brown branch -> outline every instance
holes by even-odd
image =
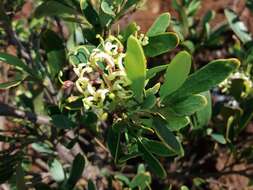
[[[6,116],[19,118],[27,120],[32,122],[38,124],[50,125],[50,117],[46,116],[40,116],[33,113],[21,110],[18,109],[10,106],[4,103],[1,103],[0,101],[0,116]]]

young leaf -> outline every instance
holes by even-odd
[[[157,18],[153,24],[149,29],[147,33],[147,36],[150,37],[154,36],[161,33],[166,32],[167,28],[168,28],[170,23],[170,19],[171,17],[169,13],[164,13],[162,14]]]
[[[142,154],[143,159],[146,161],[151,171],[153,171],[158,177],[165,178],[167,174],[166,173],[162,165],[161,164],[149,151],[141,141],[142,140],[138,139],[138,148],[139,150]]]
[[[238,17],[235,13],[235,12],[229,9],[226,9],[225,11],[225,15],[231,28],[242,42],[245,43],[246,43],[252,40],[252,37],[248,31],[248,30],[245,24],[241,21],[240,21]]]
[[[180,143],[175,136],[170,130],[167,125],[169,124],[159,116],[155,116],[153,119],[153,127],[156,132],[157,135],[168,148],[172,150],[177,154],[179,155],[183,155],[181,145]]]
[[[161,72],[167,69],[168,65],[159,65],[161,66],[154,67],[150,69],[147,70],[147,74],[146,79],[150,79],[154,77],[157,73]]]
[[[182,51],[176,55],[168,66],[166,71],[165,80],[164,84],[161,87],[160,93],[161,99],[162,99],[178,89],[184,83],[187,78],[191,68],[191,58],[190,54],[185,51]]]
[[[49,168],[51,175],[54,180],[58,182],[62,182],[65,178],[65,174],[61,163],[56,159],[55,159],[50,162],[49,163]]]
[[[8,64],[13,66],[18,69],[34,76],[36,75],[33,70],[28,67],[23,61],[16,57],[12,55],[5,53],[0,52],[0,61]]]
[[[85,167],[85,159],[83,155],[79,154],[75,157],[75,158],[73,162],[69,177],[68,178],[66,186],[67,186],[69,190],[73,189],[76,184],[81,177]]]
[[[131,80],[132,84],[131,83],[131,88],[134,93],[135,98],[140,102],[143,100],[143,92],[145,84],[146,74],[146,60],[142,47],[139,42],[138,39],[133,36],[130,36],[127,42],[127,49],[125,61],[125,65],[128,78]]]
[[[211,62],[199,70],[189,76],[183,85],[176,91],[164,99],[164,102],[174,101],[193,94],[197,94],[202,92],[207,91],[214,87],[223,81],[234,71],[238,68],[240,64],[239,60],[235,59],[231,58],[233,59],[223,59],[215,60]]]
[[[64,4],[57,1],[51,0],[43,2],[41,5],[40,4],[37,8],[34,13],[36,18],[40,18],[46,16],[60,16],[71,15],[75,15],[77,14],[76,10]]]
[[[123,37],[122,42],[128,41],[126,40],[133,34],[138,31],[138,25],[134,22],[131,23],[125,28],[120,32],[120,34],[122,37],[122,39]]]
[[[167,33],[163,33],[150,37],[149,38],[149,42],[144,48],[145,55],[149,57],[154,57],[162,54],[172,50],[173,49],[178,46],[179,41],[178,37],[176,33],[168,32]]]

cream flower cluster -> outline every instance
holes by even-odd
[[[124,66],[124,59],[125,55],[123,52],[123,46],[117,38],[111,36],[105,40],[101,39],[101,44],[91,52],[87,63],[80,63],[73,69],[78,78],[75,83],[77,90],[81,93],[83,97],[82,99],[85,110],[90,110],[94,111],[101,120],[105,120],[107,117],[109,109],[111,102],[116,101],[123,101],[132,97],[132,92],[129,88],[130,82],[127,77],[126,72]]]

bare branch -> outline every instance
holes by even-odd
[[[50,117],[46,116],[40,116],[33,113],[17,109],[6,104],[0,102],[0,116],[5,116],[14,117],[18,118],[25,119],[32,122],[37,124],[41,124],[50,125]]]

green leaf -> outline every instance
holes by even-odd
[[[138,31],[138,25],[134,22],[131,23],[125,28],[120,32],[120,34],[122,37],[123,38],[122,41],[123,42],[127,41],[128,38],[136,32]]]
[[[165,120],[158,116],[155,116],[153,119],[153,127],[156,132],[157,135],[168,148],[172,150],[177,154],[179,155],[183,155],[182,148],[180,143],[175,136],[168,127],[168,123]]]
[[[178,46],[179,40],[177,34],[172,32],[166,32],[168,33],[163,33],[150,37],[149,38],[149,42],[144,48],[145,55],[149,57],[154,57],[162,54],[172,50]]]
[[[36,143],[34,143],[32,144],[32,148],[36,151],[42,154],[53,154],[54,152],[54,151],[50,149],[49,145],[45,143],[40,143],[42,142],[38,143],[40,142]]]
[[[217,134],[213,133],[212,135],[211,133],[211,136],[213,139],[221,144],[226,144],[226,140],[222,134]]]
[[[26,78],[25,76],[16,76],[16,78],[14,80],[3,83],[0,83],[0,89],[9,89],[13,87],[15,87],[22,83]]]
[[[155,106],[156,102],[156,96],[153,94],[151,94],[147,96],[144,100],[142,106],[143,109],[150,109]]]
[[[157,18],[153,24],[149,29],[147,33],[147,36],[150,37],[154,36],[161,33],[166,32],[167,28],[168,28],[170,23],[170,19],[171,17],[169,13],[164,13],[162,14]]]
[[[27,66],[23,61],[16,57],[12,55],[5,53],[0,52],[0,62],[3,62],[13,66],[18,69],[25,72],[30,74],[34,76],[36,75],[34,71]]]
[[[52,124],[56,127],[60,129],[69,129],[74,128],[75,124],[75,123],[70,120],[67,116],[58,114],[56,115],[54,115],[50,118],[52,118]]]
[[[52,177],[56,182],[62,182],[65,178],[65,174],[61,163],[56,159],[55,159],[50,162],[49,163],[49,170]]]
[[[142,142],[147,148],[150,152],[156,155],[164,157],[168,157],[175,156],[175,152],[166,146],[162,143],[158,141],[152,140],[150,140],[146,138],[142,138]]]
[[[184,116],[177,116],[169,107],[165,107],[163,108],[159,108],[161,109],[157,110],[166,120],[168,124],[167,126],[168,126],[170,130],[174,131],[178,131],[183,128],[187,126],[190,122],[190,119],[188,117]]]
[[[91,0],[80,0],[80,6],[82,11],[86,18],[95,28],[100,27],[100,21],[98,13],[97,13],[92,4],[90,1]]]
[[[166,102],[178,100],[190,95],[195,94],[196,94],[207,91],[211,89],[223,81],[234,71],[238,68],[240,64],[239,60],[233,58],[231,59],[221,59],[215,60],[211,62],[199,70],[189,76],[183,85],[176,91],[164,99],[164,102]]]
[[[49,71],[52,77],[55,77],[62,69],[66,61],[66,57],[65,52],[64,42],[54,31],[50,30],[43,31],[41,39],[44,50],[45,49],[47,54]]]
[[[200,128],[207,125],[211,119],[212,115],[212,102],[211,95],[209,91],[207,91],[200,94],[206,97],[207,102],[206,106],[205,106],[200,110],[196,113],[196,120],[197,120],[195,124],[194,122],[194,129],[196,128]]]
[[[154,67],[150,69],[147,70],[147,74],[146,79],[150,79],[154,77],[157,73],[161,72],[167,69],[168,65],[159,65],[161,66]]]
[[[69,62],[73,65],[75,66],[81,63],[87,63],[90,55],[90,52],[88,48],[86,47],[88,46],[78,46],[78,47],[71,51],[68,56],[69,58]]]
[[[101,5],[101,10],[105,13],[112,16],[116,16],[114,12],[112,7],[110,6],[109,2],[105,1],[107,0],[102,0]]]
[[[239,19],[235,12],[229,9],[226,9],[225,11],[225,15],[231,28],[238,37],[243,43],[246,43],[252,40],[252,37],[248,31],[248,30],[245,24],[241,21]]]
[[[201,2],[200,0],[193,0],[191,1],[190,2],[190,3],[187,8],[187,15],[192,16],[196,13],[199,8],[200,8]]]
[[[23,169],[21,165],[21,163],[19,163],[16,169],[16,184],[17,190],[27,190],[25,183],[25,179],[23,178],[25,178],[25,174]]]
[[[36,8],[35,13],[34,13],[36,18],[40,18],[46,16],[60,16],[71,15],[75,15],[77,14],[76,10],[64,4],[57,1],[51,0],[47,1],[46,1],[41,4]]]
[[[170,107],[177,116],[186,116],[191,115],[198,111],[202,109],[207,105],[207,101],[205,97],[201,95],[190,95],[190,96],[186,98],[181,101],[177,102],[174,102],[169,105],[165,105],[169,107]]]
[[[181,87],[187,78],[190,72],[191,66],[191,58],[190,54],[185,51],[182,51],[176,55],[168,66],[166,71],[164,84],[161,87],[160,93],[161,99],[162,99],[169,95],[175,91],[180,87]]]
[[[136,5],[141,1],[139,0],[127,0],[122,11],[125,12],[129,9],[135,5]]]
[[[146,74],[146,59],[142,48],[138,40],[138,39],[133,36],[130,36],[127,42],[127,49],[125,61],[125,65],[128,78],[130,79],[132,83],[131,85],[131,89],[134,93],[135,98],[140,102],[143,100],[143,92],[145,84]]]
[[[138,139],[138,148],[139,150],[142,154],[143,159],[145,160],[149,167],[151,171],[155,173],[158,177],[163,178],[165,178],[167,175],[162,165],[161,164],[149,151],[141,141],[142,140]]]
[[[66,186],[67,186],[69,190],[73,189],[78,181],[82,176],[85,166],[85,157],[79,153],[80,154],[76,155],[74,160],[72,166],[69,177],[68,178]]]
[[[113,156],[115,164],[116,163],[118,163],[118,160],[119,158],[122,154],[122,152],[120,144],[120,140],[121,132],[122,128],[124,128],[124,123],[120,123],[122,122],[114,124],[112,127],[111,127],[108,129],[107,144],[108,147],[112,156]]]
[[[145,189],[147,186],[148,185],[151,183],[151,178],[150,174],[146,172],[147,173],[141,173],[136,175],[132,180],[129,185],[130,188],[133,189],[139,187],[138,189],[142,190],[146,190]]]
[[[96,190],[97,189],[94,183],[90,180],[88,180],[88,190]]]

